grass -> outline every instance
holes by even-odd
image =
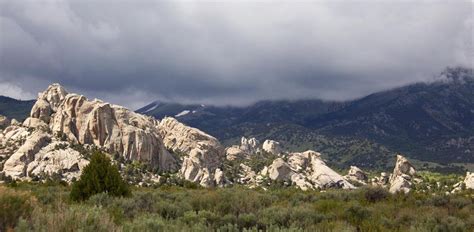
[[[193,231],[474,231],[474,203],[473,192],[463,192],[451,195],[432,193],[389,194],[383,189],[364,188],[353,191],[341,190],[334,190],[323,192],[303,191],[292,188],[284,188],[265,191],[261,189],[249,189],[238,186],[220,189],[188,188],[172,186],[165,186],[158,188],[133,188],[131,198],[112,197],[106,194],[98,194],[81,203],[72,202],[69,197],[70,187],[54,183],[44,184],[18,183],[14,186],[0,186],[0,222],[3,227],[0,231],[6,231],[13,228],[17,231]]]

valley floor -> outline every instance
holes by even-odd
[[[474,231],[474,192],[464,192],[448,195],[441,193],[427,193],[415,192],[408,194],[390,194],[379,188],[362,188],[350,191],[344,190],[318,191],[303,191],[290,187],[276,187],[268,190],[243,188],[239,186],[217,189],[206,189],[194,186],[183,187],[173,186],[164,186],[157,188],[134,188],[132,196],[128,198],[116,198],[103,194],[99,194],[82,203],[72,202],[69,198],[70,187],[57,183],[49,182],[43,184],[25,183],[0,184],[0,231],[8,231],[13,228],[17,231],[194,231]]]

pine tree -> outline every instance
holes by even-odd
[[[92,154],[90,163],[85,167],[81,175],[80,180],[74,183],[70,195],[71,199],[75,201],[81,201],[86,200],[90,197],[95,194],[104,192],[112,196],[129,196],[131,193],[127,183],[122,178],[116,166],[111,164],[110,159],[104,154],[98,151],[96,151]]]

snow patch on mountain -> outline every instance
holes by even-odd
[[[190,113],[190,111],[189,110],[185,110],[175,115],[175,117],[179,117],[184,116]]]
[[[145,111],[143,112],[145,113],[150,112],[156,109],[159,105],[160,104],[154,103],[154,105]]]

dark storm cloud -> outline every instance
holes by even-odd
[[[33,97],[50,83],[59,82],[72,91],[126,105],[134,108],[155,99],[175,101],[220,104],[244,104],[263,99],[295,99],[302,98],[349,99],[375,91],[417,81],[429,80],[448,65],[472,66],[472,3],[468,1],[343,1],[318,1],[314,2],[282,1],[121,1],[54,1],[0,0],[0,94],[23,98]]]

